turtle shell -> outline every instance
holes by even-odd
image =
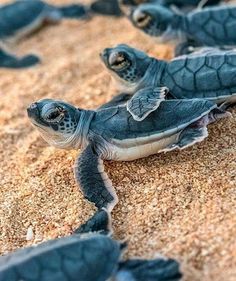
[[[27,0],[20,0],[0,7],[0,38],[5,38],[13,36],[18,32],[24,29],[29,28],[30,30],[30,25],[34,24],[43,14],[44,10],[47,5],[43,2],[38,0],[33,1]]]
[[[116,107],[99,110],[95,115],[90,125],[90,134],[103,137],[105,139],[109,142],[113,142],[115,140],[121,140],[126,147],[139,145],[141,143],[147,143],[154,142],[176,133],[187,127],[190,124],[194,122],[211,111],[211,110],[217,106],[210,101],[194,99],[195,100],[176,100],[162,101],[158,109],[149,114],[143,121],[135,121],[132,116],[127,110],[125,106]]]
[[[214,7],[196,11],[188,14],[184,22],[184,29],[187,33],[190,38],[194,38],[200,44],[209,46],[213,46],[235,45],[236,43],[236,6],[225,6]]]
[[[232,51],[221,51],[212,49],[204,53],[199,53],[178,57],[167,64],[164,75],[162,77],[161,84],[169,88],[171,94],[176,98],[185,98],[189,99],[194,98],[205,98],[214,101],[220,100],[222,98],[228,98],[236,93],[236,52]]]
[[[106,236],[96,234],[98,235],[90,235],[84,238],[81,238],[82,236],[77,235],[49,241],[41,244],[36,247],[29,247],[10,254],[6,256],[0,257],[0,281],[15,281],[19,280],[36,281],[44,281],[48,280],[53,281],[77,281],[78,279],[81,281],[104,281],[108,279],[117,267],[120,255],[120,244]]]

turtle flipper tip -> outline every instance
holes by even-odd
[[[155,281],[157,280],[162,281],[166,280],[173,281],[181,280],[182,276],[179,263],[175,259],[161,258],[156,258],[158,259],[146,260],[137,259],[135,260],[128,260],[120,263],[119,270],[116,276],[116,281],[122,281],[126,280],[139,281],[144,280]]]
[[[113,230],[112,229],[111,216],[108,210],[104,208],[103,208],[99,210],[87,221],[74,231],[74,234],[94,233],[95,232],[106,235],[112,234]]]
[[[157,109],[162,101],[164,101],[167,93],[169,91],[167,87],[147,87],[136,92],[134,96],[127,102],[127,109],[135,120],[137,121],[141,121],[145,119],[149,114]]]
[[[19,61],[19,65],[22,67],[28,67],[33,66],[37,64],[41,63],[41,59],[37,56],[32,54],[33,55],[28,55],[24,57]]]

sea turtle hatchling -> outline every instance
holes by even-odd
[[[185,45],[190,41],[195,47],[200,46],[213,46],[211,47],[220,46],[229,46],[231,47],[236,45],[236,6],[225,5],[214,7],[210,7],[202,9],[197,9],[189,13],[183,14],[179,14],[166,7],[159,5],[147,4],[143,4],[134,9],[131,10],[129,17],[134,26],[151,36],[158,37],[162,42],[173,41],[178,44]]]
[[[178,262],[172,259],[162,258],[158,258],[150,260],[136,259],[121,260],[125,248],[125,244],[115,240],[109,235],[105,235],[100,232],[101,228],[96,229],[89,227],[96,225],[103,226],[107,229],[106,224],[111,222],[108,218],[109,214],[106,211],[102,210],[92,218],[86,228],[89,233],[85,234],[76,234],[66,237],[45,242],[36,246],[28,247],[9,254],[5,256],[0,257],[0,281],[74,281],[165,281],[176,281],[180,280],[182,275],[180,271]]]
[[[188,55],[181,56],[170,61],[159,60],[149,56],[143,52],[123,44],[113,48],[107,48],[102,52],[101,57],[105,65],[115,79],[122,91],[134,94],[134,95],[127,104],[129,110],[136,120],[141,120],[148,114],[159,106],[160,102],[164,100],[165,96],[168,98],[185,99],[201,98],[212,101],[218,104],[225,103],[225,106],[236,102],[236,51],[224,51],[213,49],[206,49],[205,52],[198,52]],[[149,92],[149,87],[162,87],[154,91]],[[163,92],[163,87],[168,87],[169,93],[167,89]]]
[[[212,122],[228,115],[218,108],[216,104],[206,100],[178,100],[162,101],[158,109],[154,111],[141,122],[137,122],[127,110],[120,100],[121,105],[118,105],[116,100],[113,107],[110,101],[107,108],[104,104],[102,108],[95,110],[84,110],[73,106],[65,102],[56,100],[44,99],[30,105],[27,110],[29,118],[34,126],[38,129],[42,136],[49,144],[59,148],[68,149],[82,149],[82,152],[76,161],[74,171],[76,180],[79,184],[86,199],[95,204],[98,209],[105,208],[111,211],[118,201],[117,196],[112,184],[104,170],[103,159],[119,161],[129,161],[151,155],[163,151],[169,151],[175,149],[183,149],[196,143],[201,141],[207,137],[207,125]]]
[[[0,67],[7,68],[13,68],[17,69],[21,68],[25,68],[33,66],[36,64],[38,64],[40,61],[38,57],[34,55],[27,55],[21,58],[19,58],[9,53],[5,50],[0,47]]]
[[[87,11],[84,5],[79,4],[75,4],[63,6],[54,6],[45,2],[38,0],[30,1],[32,0],[20,0],[4,5],[0,6],[0,40],[5,41],[9,41],[21,39],[21,38],[30,34],[45,24],[53,23],[57,23],[63,18],[80,18],[86,15]]]

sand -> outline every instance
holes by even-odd
[[[110,99],[116,92],[109,75],[100,61],[99,54],[103,48],[122,43],[126,43],[142,49],[157,57],[169,59],[172,55],[172,47],[164,45],[159,45],[149,38],[133,28],[125,18],[120,19],[96,17],[88,21],[65,21],[59,25],[49,27],[17,44],[11,46],[11,50],[19,55],[35,52],[41,56],[43,61],[42,65],[27,70],[17,71],[0,69],[0,214],[0,252],[3,254],[21,247],[34,244],[53,238],[68,235],[78,226],[94,214],[96,208],[84,199],[73,177],[73,164],[79,152],[59,150],[48,146],[29,122],[26,112],[27,105],[37,100],[48,97],[65,100],[83,108],[93,109]],[[106,169],[118,194],[119,202],[112,212],[115,236],[129,241],[127,256],[153,257],[158,253],[177,259],[181,262],[186,281],[201,280],[236,280],[236,213],[235,209],[236,199],[236,109],[232,111],[232,117],[209,126],[209,137],[201,143],[185,150],[161,154],[131,162],[105,162]]]

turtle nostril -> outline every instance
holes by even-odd
[[[32,103],[29,108],[32,109],[38,108],[37,107],[37,103]]]
[[[28,116],[31,117],[37,115],[38,115],[38,107],[37,103],[32,103],[27,109]]]

